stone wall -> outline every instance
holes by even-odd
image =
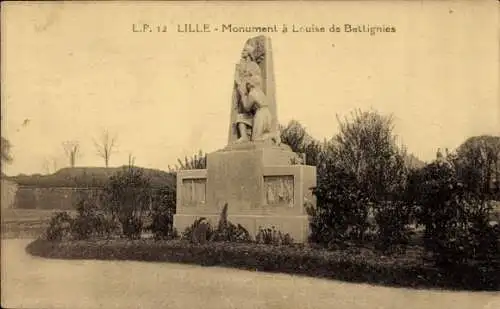
[[[13,207],[20,209],[50,209],[71,210],[75,210],[78,197],[82,194],[87,195],[99,189],[91,188],[81,188],[61,187],[43,188],[28,186],[19,186],[15,195]]]

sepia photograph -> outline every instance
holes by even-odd
[[[415,1],[14,1],[1,3],[1,308],[108,308],[303,309],[307,308],[378,309],[421,308],[500,309],[500,2],[495,0]]]

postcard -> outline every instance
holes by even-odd
[[[6,308],[483,308],[500,308],[500,192],[499,1],[146,1],[2,2],[1,49],[2,220],[1,305]]]

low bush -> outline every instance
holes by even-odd
[[[131,216],[132,217],[122,218],[121,221],[122,231],[124,236],[130,239],[139,239],[141,236],[143,229],[143,223],[142,218],[135,217]]]
[[[209,241],[212,237],[213,232],[213,228],[210,223],[206,218],[202,217],[195,220],[192,225],[185,229],[181,236],[181,239],[189,241],[195,243],[205,243]]]
[[[160,239],[173,239],[177,237],[177,232],[173,226],[173,214],[169,210],[165,211],[160,211],[154,212],[150,226],[147,227],[153,234],[155,239],[159,240]]]
[[[119,226],[117,222],[100,208],[98,204],[98,195],[84,195],[86,196],[81,196],[77,204],[77,215],[72,224],[72,234],[74,238],[83,240],[84,239],[88,239],[92,237],[106,237],[108,238],[119,233]]]
[[[73,222],[72,218],[68,212],[57,212],[50,220],[45,235],[46,239],[50,241],[58,241],[67,240],[71,238],[71,230]]]
[[[211,241],[241,242],[251,242],[251,237],[248,231],[242,226],[240,224],[236,225],[229,221],[227,212],[228,210],[228,205],[227,202],[224,206],[220,216],[217,229],[213,232],[210,238]]]
[[[251,237],[248,231],[240,224],[236,225],[230,222],[228,222],[223,229],[218,229],[213,232],[211,239],[213,241],[238,242],[251,242]]]
[[[228,204],[226,203],[221,212],[217,228],[214,228],[206,218],[199,218],[183,232],[181,239],[187,240],[196,243],[217,242],[249,242],[252,240],[248,231],[242,226],[240,224],[236,225],[229,221],[227,212],[228,210]]]
[[[51,258],[155,261],[197,264],[207,266],[216,266],[233,267],[257,271],[279,272],[349,281],[419,288],[435,287],[453,289],[484,290],[500,290],[499,265],[468,265],[449,271],[427,265],[420,258],[421,252],[410,248],[405,254],[388,256],[360,247],[353,249],[335,251],[299,246],[281,246],[220,242],[208,242],[204,244],[196,244],[186,241],[173,240],[169,241],[140,240],[86,241],[51,242],[39,239],[27,246],[27,252],[33,255]]]
[[[256,242],[260,244],[281,245],[292,245],[294,242],[293,238],[287,233],[284,233],[278,230],[273,226],[270,228],[265,228],[259,227],[259,230],[256,236]]]

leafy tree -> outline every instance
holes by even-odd
[[[369,214],[367,205],[369,201],[366,193],[360,188],[355,176],[352,172],[346,170],[341,166],[333,162],[332,158],[326,158],[318,169],[318,173],[317,185],[313,190],[313,194],[316,196],[317,204],[316,208],[307,208],[310,219],[311,232],[310,241],[330,247],[343,246],[346,241],[353,241],[357,242],[363,240],[365,233],[369,226],[367,219]]]
[[[498,234],[493,227],[489,225],[489,215],[491,211],[491,204],[486,199],[486,195],[480,191],[474,190],[464,185],[460,179],[453,162],[457,159],[452,153],[429,164],[423,168],[412,172],[409,177],[407,194],[408,200],[414,202],[418,223],[425,227],[424,236],[424,244],[427,251],[431,253],[436,264],[443,267],[466,264],[471,260],[490,260],[498,257],[499,251]]]
[[[285,126],[280,124],[280,128],[281,142],[289,146],[294,152],[301,153],[305,147],[312,139],[312,138],[306,131],[305,127],[296,120],[292,120]]]
[[[391,116],[384,116],[372,111],[364,112],[358,110],[351,114],[351,119],[342,120],[337,116],[340,132],[334,139],[334,155],[346,170],[355,175],[358,182],[374,202],[391,199],[394,194],[401,190],[404,185],[407,171],[405,164],[405,149],[397,146],[396,138],[393,132],[393,120]]]
[[[500,136],[494,136],[484,135],[469,138],[457,148],[456,158],[454,160],[459,176],[467,187],[471,190],[481,191],[491,197],[496,192],[498,197],[500,182]]]
[[[410,235],[407,226],[410,220],[411,208],[405,207],[401,201],[408,173],[405,162],[405,149],[397,146],[393,130],[393,122],[391,117],[381,115],[375,112],[362,112],[357,110],[348,118],[342,120],[338,117],[340,131],[332,140],[324,142],[318,155],[316,164],[317,168],[318,185],[313,191],[317,199],[317,210],[311,210],[311,224],[315,241],[322,243],[336,242],[348,240],[362,241],[368,239],[366,233],[373,225],[370,219],[375,219],[379,239],[383,249],[387,250],[394,244],[404,243]]]
[[[136,238],[140,237],[143,227],[144,219],[145,215],[149,212],[152,201],[152,191],[150,179],[146,177],[141,169],[130,167],[124,169],[115,175],[111,176],[108,183],[104,189],[103,196],[103,205],[112,216],[118,219],[122,227],[124,235],[130,238]]]
[[[307,132],[305,127],[296,120],[291,120],[286,126],[280,125],[281,142],[289,146],[295,152],[301,154],[305,154],[306,159],[305,164],[308,165],[316,166],[318,162],[318,158],[319,154],[322,150],[322,146],[320,142],[316,140]]]

